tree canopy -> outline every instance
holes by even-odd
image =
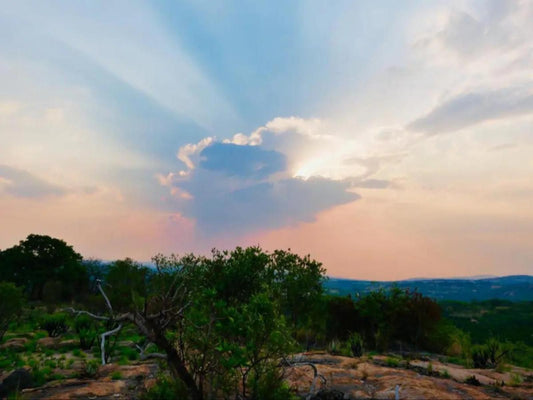
[[[76,252],[65,241],[44,235],[31,234],[17,245],[0,252],[0,274],[4,280],[12,282],[19,286],[23,287],[31,299],[43,299],[47,291],[57,293],[62,300],[71,298],[85,287],[87,282],[85,269],[81,264],[82,256]]]

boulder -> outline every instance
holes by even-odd
[[[25,349],[25,345],[28,341],[28,339],[26,338],[14,338],[8,340],[0,346],[0,349],[8,349],[16,351],[21,351]]]
[[[33,377],[29,371],[23,368],[16,370],[6,377],[0,385],[0,397],[6,397],[10,393],[15,391],[33,387],[34,385]]]

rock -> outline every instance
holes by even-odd
[[[343,400],[345,397],[344,393],[340,391],[333,389],[322,389],[315,395],[311,397],[311,400]]]
[[[59,338],[45,337],[44,338],[38,339],[37,344],[41,347],[46,348],[57,349],[59,344]]]
[[[10,393],[15,391],[33,387],[34,385],[33,377],[29,371],[23,368],[16,370],[7,377],[5,378],[0,386],[0,397],[5,397]]]
[[[16,351],[21,351],[25,349],[25,345],[28,341],[28,339],[26,338],[15,338],[7,340],[4,344],[0,345],[0,349],[8,349]]]

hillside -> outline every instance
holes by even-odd
[[[478,301],[493,299],[500,299],[514,301],[533,301],[533,276],[524,275],[509,276],[478,279],[467,279],[463,278],[449,279],[420,279],[397,281],[373,281],[330,278],[325,284],[327,292],[334,295],[363,294],[382,288],[386,289],[395,286],[403,289],[407,288],[418,291],[427,296],[437,300]]]

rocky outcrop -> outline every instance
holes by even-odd
[[[22,368],[16,370],[9,375],[4,379],[0,385],[0,398],[8,397],[6,396],[13,392],[28,388],[34,387],[34,382],[33,378],[31,374],[27,369]]]

